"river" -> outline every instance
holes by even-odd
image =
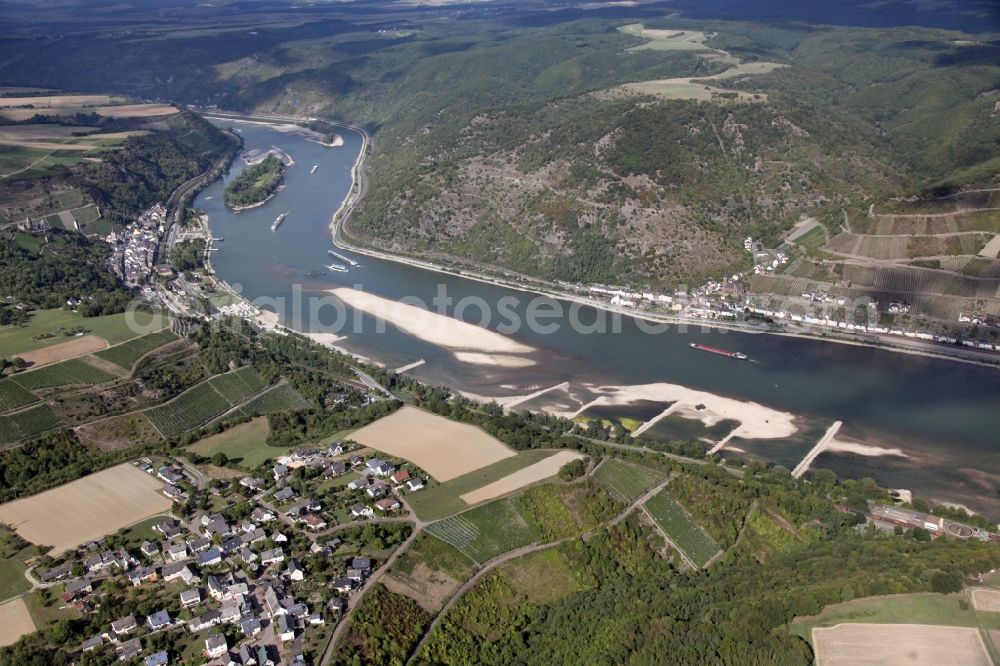
[[[656,389],[629,389],[632,398],[648,393],[653,397],[623,405],[608,404],[616,388],[668,383],[760,405],[795,417],[795,434],[769,438],[733,437],[721,454],[778,463],[793,469],[834,420],[845,422],[838,438],[864,446],[821,453],[814,464],[850,478],[869,476],[885,487],[907,488],[932,501],[960,503],[1000,520],[1000,371],[974,365],[814,340],[691,328],[650,334],[629,316],[620,318],[620,332],[590,333],[575,331],[565,316],[544,320],[560,324],[554,332],[522,328],[507,338],[533,350],[520,355],[527,368],[462,362],[451,349],[433,344],[388,324],[378,333],[373,317],[344,308],[349,324],[336,345],[394,368],[425,361],[409,372],[423,381],[444,384],[471,395],[503,398],[568,383],[520,406],[571,414],[601,395],[606,396],[582,413],[587,417],[644,421],[662,412],[672,402]],[[312,333],[338,321],[338,310],[331,305],[298,314],[293,307],[298,291],[304,297],[325,295],[326,290],[345,286],[390,299],[416,297],[428,304],[442,287],[456,303],[476,297],[492,307],[504,298],[519,301],[507,310],[525,319],[532,295],[468,279],[342,251],[361,265],[344,273],[328,271],[328,263],[346,263],[331,256],[330,218],[351,189],[351,170],[363,143],[357,132],[342,130],[343,146],[323,147],[307,133],[264,125],[217,120],[218,125],[239,128],[248,150],[279,147],[296,161],[286,172],[284,189],[263,206],[234,214],[225,208],[221,191],[245,166],[237,159],[229,175],[200,192],[194,203],[208,214],[213,235],[225,237],[212,257],[217,274],[251,300],[265,299],[288,325]],[[713,424],[711,403],[699,420],[671,416],[649,430],[661,438],[704,438],[707,446],[725,435],[727,423]],[[754,362],[740,361],[690,349],[692,341],[746,353]],[[585,306],[578,313],[581,322],[594,322],[608,314]],[[462,318],[480,322],[479,308],[466,308]],[[269,227],[285,211],[289,216],[275,232]]]

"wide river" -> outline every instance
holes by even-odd
[[[560,324],[555,331],[522,328],[507,338],[531,350],[521,356],[531,365],[513,367],[468,362],[453,351],[387,325],[379,332],[372,317],[347,309],[348,326],[339,330],[338,346],[394,368],[425,361],[409,372],[418,378],[479,396],[505,398],[568,383],[521,406],[572,413],[612,387],[633,386],[632,396],[644,394],[638,386],[667,383],[761,405],[795,415],[796,434],[768,439],[733,438],[721,453],[795,466],[834,420],[845,422],[838,439],[864,444],[821,453],[813,464],[852,478],[871,477],[887,487],[907,488],[930,500],[957,502],[1000,520],[1000,370],[861,347],[779,336],[703,330],[644,332],[633,318],[621,317],[620,332],[591,333],[575,330],[564,316],[543,320]],[[217,274],[252,300],[268,299],[284,322],[306,332],[322,331],[343,320],[335,307],[327,305],[310,314],[308,297],[327,295],[326,290],[345,286],[390,299],[416,297],[429,304],[442,287],[456,303],[476,296],[491,307],[507,296],[509,310],[524,318],[533,295],[398,263],[342,252],[361,263],[347,272],[331,272],[326,265],[346,263],[331,256],[330,219],[351,188],[351,170],[363,143],[357,132],[343,130],[344,145],[326,148],[306,133],[264,125],[220,120],[216,123],[239,129],[249,150],[282,149],[296,162],[286,170],[285,189],[263,206],[235,213],[224,208],[222,190],[246,165],[238,159],[228,175],[201,192],[194,203],[208,214],[213,235],[223,237],[212,257]],[[661,397],[618,406],[596,404],[582,414],[612,420],[623,417],[644,422],[672,404]],[[726,423],[710,431],[698,421],[673,416],[649,431],[663,437],[719,439],[726,433]],[[747,353],[755,362],[743,362],[691,349],[692,341]],[[585,324],[610,315],[584,306],[578,317]],[[464,319],[481,323],[480,308],[466,308]],[[275,217],[289,213],[277,231],[270,230]]]

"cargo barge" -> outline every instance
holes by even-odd
[[[328,250],[328,255],[342,261],[355,268],[359,266],[359,263],[347,257],[332,250]]]
[[[733,352],[709,346],[696,343],[690,343],[690,347],[702,351],[708,352],[735,359],[742,360],[748,360],[748,356],[746,354],[739,352]]]
[[[276,230],[284,221],[288,214],[287,212],[286,212],[279,215],[274,221],[271,226],[272,231]]]

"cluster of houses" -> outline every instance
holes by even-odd
[[[105,239],[114,248],[108,263],[112,271],[128,286],[136,286],[146,282],[153,271],[157,247],[164,228],[167,212],[162,204],[158,203],[141,214],[136,222],[125,226],[121,231],[111,231]]]
[[[310,626],[325,624],[324,612],[314,610],[294,598],[290,585],[306,579],[306,570],[288,551],[289,538],[276,529],[268,532],[262,525],[275,519],[273,513],[258,507],[247,521],[234,525],[219,514],[205,515],[189,529],[175,520],[165,520],[153,528],[163,536],[162,541],[144,541],[140,547],[140,558],[123,549],[101,550],[95,542],[85,547],[83,556],[38,573],[45,583],[64,583],[63,600],[88,613],[103,601],[100,585],[103,580],[119,577],[136,587],[176,583],[176,587],[161,587],[163,607],[143,618],[131,613],[113,621],[105,630],[83,642],[81,652],[103,650],[112,644],[120,661],[129,661],[142,657],[148,666],[170,663],[170,655],[162,651],[144,655],[143,639],[155,633],[180,627],[199,635],[203,655],[209,663],[278,664],[282,653],[278,645],[287,645]],[[372,565],[368,558],[353,558],[345,562],[352,585],[332,584],[332,590],[349,592],[370,573]],[[338,616],[346,610],[347,598],[334,595],[326,606],[329,613]],[[236,632],[245,639],[231,647],[225,636]],[[312,551],[332,555],[332,547],[315,544]],[[84,574],[72,577],[82,567]]]
[[[425,480],[411,474],[409,470],[397,469],[392,463],[377,457],[366,459],[356,455],[346,460],[331,460],[328,456],[342,456],[348,451],[343,444],[332,444],[325,454],[308,447],[297,449],[287,456],[277,459],[273,472],[275,482],[280,484],[294,468],[306,466],[322,470],[321,477],[325,479],[338,477],[352,471],[359,475],[346,486],[351,490],[363,490],[371,503],[357,503],[351,507],[351,516],[358,518],[373,518],[377,512],[386,514],[398,511],[402,506],[400,501],[390,494],[395,490],[419,491],[425,487]],[[328,525],[319,513],[321,506],[318,501],[298,498],[294,490],[285,485],[273,493],[274,500],[280,503],[295,502],[284,510],[285,515],[295,521],[303,523],[308,529],[317,530],[323,529]],[[241,485],[256,488],[263,486],[264,479],[245,478],[240,481]]]

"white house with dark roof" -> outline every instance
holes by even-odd
[[[224,656],[228,651],[228,644],[225,636],[221,634],[211,634],[205,641],[205,656],[211,659],[215,659]]]
[[[147,617],[147,623],[152,631],[156,631],[165,627],[169,626],[171,622],[169,614],[167,610],[161,610],[152,614]]]

